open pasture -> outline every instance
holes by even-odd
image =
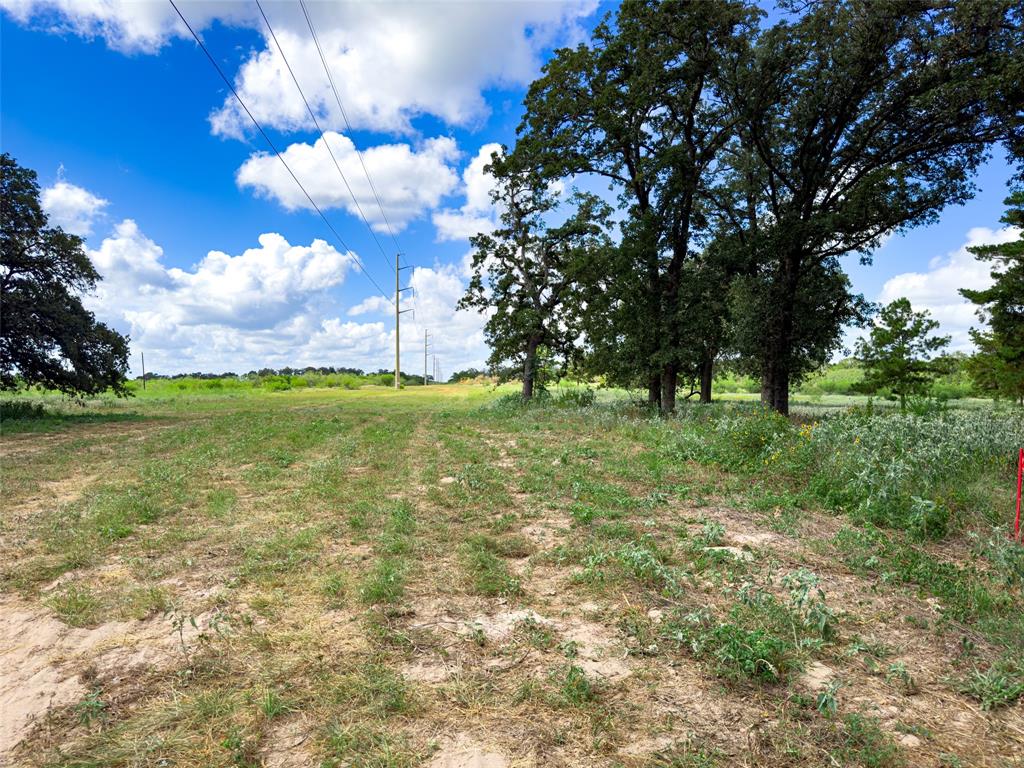
[[[844,414],[788,421],[745,406],[684,407],[675,420],[654,419],[623,400],[590,404],[578,393],[526,408],[482,385],[425,388],[164,394],[58,410],[65,416],[6,420],[2,442],[3,514],[0,524],[0,764],[36,766],[625,766],[997,766],[1018,764],[1024,754],[1024,548],[1007,541],[1015,481],[1012,452],[1024,439],[1019,413],[983,408],[918,416]]]

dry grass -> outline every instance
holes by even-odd
[[[206,399],[194,410],[162,402],[131,404],[139,418],[4,438],[4,522],[0,534],[0,693],[36,684],[0,733],[13,764],[68,766],[301,766],[524,765],[683,766],[729,765],[1002,766],[1024,754],[1023,706],[986,711],[958,688],[957,678],[998,654],[983,631],[948,619],[934,597],[845,563],[834,545],[843,521],[819,511],[760,503],[749,478],[670,458],[645,423],[588,411],[482,409],[486,388],[437,387],[425,392],[303,392],[249,399]],[[829,628],[814,627],[786,576],[812,572]],[[754,671],[765,669],[752,639],[777,648],[786,661],[775,675],[738,673],[750,652]],[[941,555],[966,562],[974,557],[966,543],[945,545]]]

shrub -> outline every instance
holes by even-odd
[[[594,405],[596,401],[596,393],[593,389],[587,388],[571,388],[562,391],[555,401],[556,406],[564,408],[586,408]]]
[[[7,401],[0,401],[0,421],[17,420],[42,419],[48,415],[42,404],[23,400],[11,400]]]

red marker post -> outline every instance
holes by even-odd
[[[1017,491],[1016,508],[1016,513],[1014,525],[1014,535],[1013,537],[1015,541],[1021,540],[1021,521],[1022,499],[1022,487],[1024,487],[1024,447],[1019,450],[1018,465]]]

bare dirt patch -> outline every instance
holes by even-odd
[[[132,671],[141,668],[170,668],[183,658],[182,643],[186,648],[209,626],[210,616],[200,617],[194,623],[184,620],[178,631],[170,617],[158,617],[150,620],[110,622],[91,629],[70,628],[48,611],[30,606],[14,598],[1,598],[0,603],[0,699],[5,703],[0,721],[0,765],[5,765],[13,750],[51,710],[74,704],[88,691],[80,674],[90,668],[100,678],[109,678],[114,683]]]
[[[428,762],[428,768],[508,768],[509,763],[502,753],[487,747],[481,742],[466,734],[460,734],[444,743],[439,752]]]
[[[260,752],[265,768],[312,768],[317,763],[308,748],[311,726],[302,716],[296,716],[274,722],[265,735]]]

